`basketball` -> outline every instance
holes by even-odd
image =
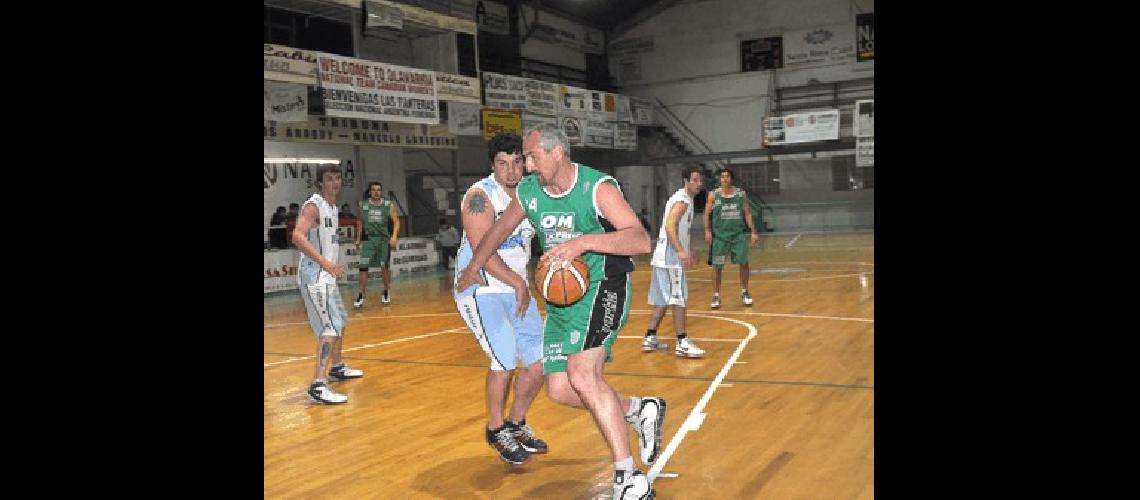
[[[588,265],[580,258],[575,258],[570,265],[563,268],[561,260],[557,266],[549,266],[550,261],[540,262],[535,274],[536,284],[547,303],[562,306],[570,305],[581,299],[588,288],[590,280]]]

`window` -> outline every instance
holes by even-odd
[[[834,156],[832,161],[833,191],[850,191],[870,189],[874,189],[874,167],[855,167],[855,156]]]

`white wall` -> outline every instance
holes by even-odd
[[[362,146],[263,141],[263,153],[265,157],[292,157],[340,159],[343,166],[348,159],[352,161],[355,174],[350,185],[348,175],[338,199],[338,206],[348,202],[355,212],[359,212],[357,206],[369,181],[378,180],[383,183],[385,191],[393,190],[402,201],[406,200],[406,185],[403,162],[403,148],[386,148],[371,146]],[[286,168],[278,168],[273,186],[264,190],[264,227],[268,227],[275,206],[286,206],[290,203],[302,203],[316,190],[308,184],[309,177],[300,174],[294,178]]]
[[[804,85],[812,78],[824,83],[874,76],[872,71],[854,71],[851,64],[787,71],[740,72],[740,40],[763,36],[772,36],[788,31],[845,23],[854,24],[855,12],[873,12],[874,0],[690,0],[673,6],[614,38],[611,44],[633,39],[652,40],[653,48],[639,53],[626,54],[618,52],[610,54],[611,73],[620,77],[623,58],[637,60],[640,68],[640,79],[618,81],[621,93],[648,98],[659,98],[716,152],[759,149],[760,119],[768,109],[772,95],[771,82],[774,75],[777,88]]]

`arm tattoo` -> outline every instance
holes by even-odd
[[[486,198],[481,194],[473,194],[468,204],[468,211],[473,214],[481,214],[486,210],[487,204]]]

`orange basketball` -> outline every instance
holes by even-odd
[[[580,258],[575,258],[571,263],[563,268],[561,260],[554,268],[548,265],[550,261],[540,262],[535,274],[536,284],[547,303],[561,306],[570,305],[581,299],[589,287],[590,280],[588,265]]]

